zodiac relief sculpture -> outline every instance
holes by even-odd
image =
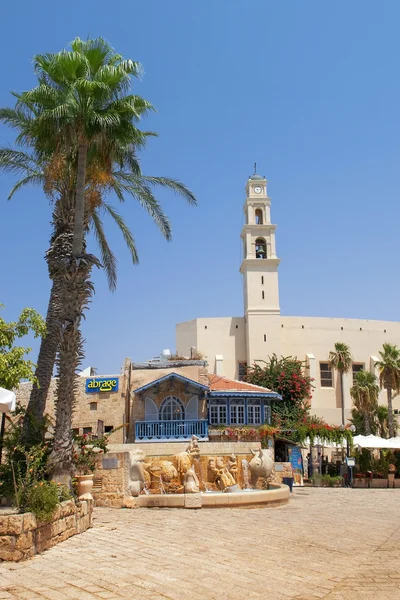
[[[184,476],[184,492],[187,493],[199,493],[200,489],[199,488],[199,481],[197,476],[193,468],[189,468],[186,472]]]
[[[193,460],[199,460],[200,456],[200,449],[198,444],[199,438],[193,434],[189,445],[185,451],[178,454],[174,457],[179,478],[181,483],[185,483],[184,482],[185,473],[192,467]]]
[[[274,463],[270,455],[269,450],[265,449],[261,449],[257,452],[251,449],[251,453],[253,454],[253,457],[249,463],[249,465],[251,476],[251,486],[255,488],[259,477],[260,478],[267,478],[271,473],[273,469]]]
[[[231,454],[228,460],[228,469],[231,475],[235,481],[235,484],[237,481],[238,467],[237,460],[235,454]]]
[[[127,487],[129,492],[132,496],[138,496],[145,486],[151,485],[150,484],[151,477],[146,469],[151,467],[151,463],[144,463],[145,457],[144,452],[140,451],[129,452],[129,460],[130,464],[129,471],[130,480]]]
[[[228,468],[223,461],[222,457],[218,457],[215,459],[213,458],[209,459],[208,466],[208,480],[217,485],[220,490],[224,490],[236,484],[234,477]]]
[[[186,451],[192,458],[199,458],[200,456],[200,450],[198,442],[199,440],[198,436],[192,435],[192,437],[189,445]]]

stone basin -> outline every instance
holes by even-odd
[[[233,493],[217,492],[201,492],[197,494],[161,494],[141,495],[134,499],[136,507],[160,507],[183,508],[198,508],[239,507],[273,507],[288,503],[290,495],[290,491],[288,486],[283,484],[271,484],[268,490],[239,490]]]

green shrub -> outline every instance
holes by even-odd
[[[52,517],[60,501],[59,494],[59,488],[55,483],[46,481],[41,481],[34,484],[30,489],[25,499],[24,506],[26,512],[31,512],[41,521],[49,521]]]

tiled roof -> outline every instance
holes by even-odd
[[[237,392],[251,392],[256,394],[275,393],[272,390],[259,386],[242,381],[228,379],[222,376],[214,374],[208,374],[209,383],[209,387],[210,391]]]

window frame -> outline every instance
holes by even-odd
[[[209,408],[209,421],[210,425],[228,425],[228,419],[227,400],[218,400],[210,403]],[[225,421],[221,417],[221,413],[225,413]],[[213,414],[214,411],[216,414],[216,420]]]
[[[355,375],[360,371],[361,371],[365,370],[365,363],[360,363],[356,362],[358,363],[352,363],[352,385],[356,384],[355,383]],[[358,369],[354,370],[354,367],[362,367],[360,368],[356,368]]]
[[[332,389],[334,386],[333,370],[332,368],[327,361],[323,361],[319,363],[320,369],[320,387],[323,388]],[[324,379],[323,377],[323,372],[326,373],[330,373],[330,378],[325,377]],[[330,381],[330,385],[324,385],[323,381]],[[321,365],[327,365],[328,368],[323,370]]]
[[[247,361],[238,361],[238,381],[244,381],[244,377],[247,371]],[[241,371],[244,370],[244,373]]]
[[[262,424],[262,409],[261,400],[256,399],[252,400],[247,400],[247,424],[256,426]],[[257,411],[258,413],[258,420],[254,418]],[[254,415],[251,417],[251,413]]]
[[[245,411],[245,404],[244,400],[230,399],[230,410],[229,419],[230,425],[245,425],[246,418]]]
[[[184,421],[185,419],[185,408],[182,402],[178,397],[170,395],[164,398],[160,406],[159,413],[159,421],[165,421],[169,422]],[[174,415],[179,413],[174,411],[174,407],[179,408],[180,414],[179,418],[174,418]],[[170,418],[165,418],[169,411],[170,413]],[[170,411],[166,410],[171,407]]]

